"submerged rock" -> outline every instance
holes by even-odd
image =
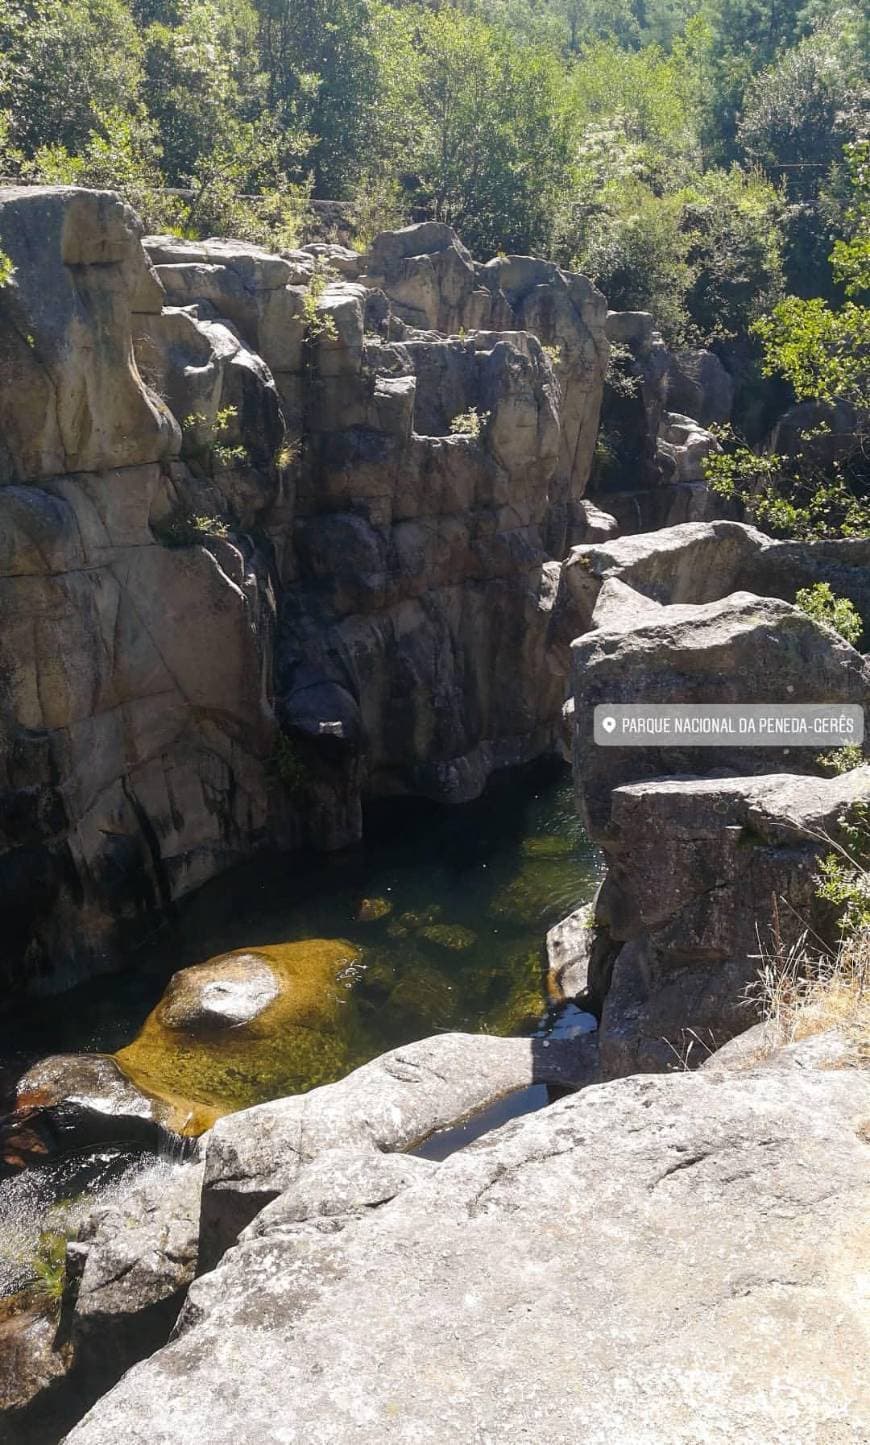
[[[200,1133],[224,1113],[285,1093],[291,1093],[338,1076],[347,1065],[351,1040],[340,974],[359,957],[356,948],[343,940],[312,939],[303,942],[261,946],[226,954],[176,974],[134,1042],[119,1052],[117,1061],[136,1084],[172,1104],[172,1118],[179,1133]]]
[[[428,942],[440,949],[445,949],[452,952],[461,952],[473,947],[477,940],[476,934],[470,929],[461,925],[448,923],[437,923],[424,926],[420,931],[420,936]]]
[[[240,952],[180,971],[173,976],[156,1010],[159,1021],[168,1028],[193,1032],[206,1032],[230,1029],[249,1023],[263,1013],[280,994],[279,978],[258,953]]]
[[[379,921],[389,916],[393,910],[393,904],[388,900],[381,897],[367,898],[361,900],[355,916],[355,921],[367,923]]]

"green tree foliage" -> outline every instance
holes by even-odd
[[[561,61],[544,49],[520,46],[477,19],[447,9],[395,17],[384,38],[392,49],[393,61],[388,72],[388,110],[403,116],[402,151],[405,167],[417,176],[417,198],[429,207],[434,217],[452,224],[479,254],[546,249],[553,236],[557,206],[569,189],[575,138]]]
[[[851,297],[838,308],[819,298],[785,297],[769,315],[758,319],[751,328],[762,342],[764,374],[786,378],[798,400],[811,402],[809,423],[798,446],[787,455],[760,455],[733,440],[720,455],[707,459],[707,477],[715,491],[740,499],[754,518],[778,534],[811,537],[870,535],[867,416],[870,412],[870,309],[861,301],[869,280],[870,204],[866,143],[852,147],[848,155],[853,190],[846,212],[849,232],[834,250],[833,265]],[[840,434],[831,435],[836,423]]]
[[[120,104],[136,106],[142,86],[142,44],[126,0],[6,0],[0,6],[0,51],[3,55],[3,103],[11,118],[11,143],[29,156],[41,147],[60,145],[74,153],[87,144],[97,113],[107,113]]]
[[[772,173],[781,173],[787,196],[793,200],[815,200],[828,172],[841,156],[844,145],[857,139],[867,119],[866,74],[861,51],[861,29],[855,12],[844,7],[813,34],[780,56],[772,66],[753,77],[746,88],[737,134],[748,157]]]
[[[360,170],[376,142],[379,78],[375,47],[375,13],[369,0],[254,0],[259,22],[260,61],[267,81],[268,104],[284,126],[299,126],[314,137],[311,161],[317,194],[340,198],[350,194]]]
[[[843,289],[867,262],[859,227],[851,223],[841,150],[866,124],[868,21],[852,0],[639,0],[143,0],[0,0],[0,161],[7,175],[115,187],[142,211],[148,224],[195,234],[223,231],[277,245],[293,241],[309,193],[353,200],[364,238],[407,219],[433,215],[452,223],[475,252],[529,251],[589,270],[615,306],[651,309],[669,341],[727,345],[770,311],[769,348],[814,344],[829,369],[862,342],[862,317],[841,307]],[[828,303],[829,311],[774,310],[786,290]],[[826,262],[836,233],[835,273]]]

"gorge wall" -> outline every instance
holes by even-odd
[[[60,187],[0,191],[0,244],[16,269],[0,296],[0,514],[0,900],[7,926],[1,986],[53,989],[117,963],[126,941],[185,893],[266,843],[337,848],[359,837],[363,797],[407,792],[456,802],[477,795],[493,769],[532,758],[556,744],[567,674],[547,664],[544,642],[565,548],[587,535],[584,505],[608,355],[605,300],[586,279],[521,256],[476,265],[449,229],[429,223],[376,238],[368,257],[321,245],[275,257],[249,245],[142,237],[136,217],[112,195]]]

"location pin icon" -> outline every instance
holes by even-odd
[[[602,727],[607,734],[611,734],[616,728],[616,718],[609,716],[607,716],[602,719]]]

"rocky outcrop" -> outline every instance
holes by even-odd
[[[611,793],[622,784],[672,775],[728,771],[738,775],[784,770],[817,771],[813,747],[726,744],[706,746],[700,758],[696,749],[648,741],[642,746],[598,747],[593,740],[593,711],[598,704],[704,704],[817,703],[866,705],[870,699],[870,665],[840,637],[788,603],[743,592],[701,606],[661,606],[610,582],[601,594],[595,613],[601,624],[573,643],[574,736],[573,757],[575,781],[583,815],[593,839],[606,836],[611,812]]]
[[[11,1310],[7,1320],[0,1319],[0,1445],[55,1445],[100,1395],[109,1390],[129,1367],[166,1342],[196,1271],[202,1165],[163,1162],[147,1168],[137,1186],[96,1206],[85,1217],[67,1248],[63,1298],[57,1304],[36,1286],[2,1303]]]
[[[870,774],[865,767],[828,781],[819,777],[824,734],[815,746],[724,746],[715,739],[701,750],[644,737],[636,746],[597,747],[592,736],[596,705],[843,703],[866,708],[870,695],[868,661],[831,630],[780,598],[823,578],[834,567],[847,592],[866,608],[865,541],[809,544],[776,543],[740,524],[718,522],[574,549],[562,569],[550,636],[556,650],[573,634],[573,764],[580,812],[605,854],[608,871],[591,914],[566,919],[547,939],[556,988],[600,1013],[599,1052],[603,1077],[699,1064],[706,1053],[751,1024],[755,1015],[746,999],[765,949],[784,957],[807,930],[817,946],[835,938],[834,917],[817,897],[817,866],[848,810],[870,796]],[[753,592],[729,590],[744,579],[754,581]]]
[[[604,1078],[701,1064],[709,1053],[753,1024],[759,1002],[756,985],[763,956],[784,960],[806,934],[816,946],[834,936],[832,908],[817,897],[819,859],[833,847],[849,809],[870,802],[870,768],[866,767],[830,780],[783,774],[756,778],[670,779],[617,788],[613,794],[611,819],[604,849],[609,868],[595,907],[597,949],[608,949],[612,974],[601,1012],[598,1053]]]
[[[228,1116],[219,1122],[207,1138],[200,1244],[202,1263],[211,1268],[264,1206],[294,1185],[301,1169],[326,1151],[338,1149],[391,1154],[413,1148],[433,1134],[473,1116],[505,1096],[535,1084],[577,1087],[596,1078],[597,1060],[593,1037],[551,1041],[478,1035],[444,1034],[414,1043],[381,1056],[332,1085]]]
[[[606,332],[615,349],[612,368],[604,393],[601,440],[590,486],[595,500],[616,516],[621,532],[645,532],[686,522],[701,522],[736,514],[734,506],[710,491],[704,479],[704,459],[720,447],[709,426],[729,420],[734,397],[733,381],[716,356],[707,351],[668,351],[649,312],[608,312]]]
[[[620,582],[637,594],[661,605],[702,604],[718,601],[739,590],[793,602],[797,590],[827,580],[836,594],[850,598],[867,626],[870,622],[870,540],[858,538],[808,542],[775,541],[751,526],[729,521],[690,523],[662,530],[572,549],[559,574],[559,587],[549,626],[552,646],[568,649],[573,639],[588,631],[604,584]]]
[[[565,682],[549,673],[543,647],[564,539],[603,535],[582,510],[607,356],[603,299],[586,279],[522,257],[475,265],[448,229],[420,227],[378,238],[367,260],[323,244],[280,256],[241,243],[150,238],[143,250],[136,218],[111,195],[64,188],[0,192],[0,241],[16,268],[0,299],[5,452],[0,462],[0,730],[0,895],[8,930],[0,984],[53,989],[113,964],[145,920],[265,843],[338,847],[359,837],[363,796],[407,792],[456,801],[477,795],[492,770],[533,757],[555,745]]]
[[[266,1445],[293,1436],[339,1445],[347,1441],[592,1439],[609,1442],[697,1439],[699,1426],[734,1445],[764,1440],[861,1441],[870,1427],[863,1382],[866,1365],[855,1279],[861,1265],[859,1239],[867,1205],[867,1121],[870,1093],[866,1077],[847,1071],[762,1069],[626,1079],[583,1091],[485,1137],[441,1164],[335,1155],[283,1180],[281,1191],[214,1270],[193,1284],[172,1343],[130,1372],[70,1435],[70,1445],[175,1445],[179,1438],[219,1445],[255,1438]],[[249,1142],[268,1141],[268,1114],[249,1115]]]
[[[0,1316],[0,1429],[0,1439],[19,1445],[52,1445],[127,1368],[166,1342],[196,1271],[203,1277],[198,1294],[184,1306],[188,1324],[205,1306],[213,1276],[206,1273],[239,1238],[258,1239],[276,1234],[288,1242],[339,1232],[433,1173],[435,1162],[406,1152],[433,1138],[445,1155],[465,1142],[464,1130],[493,1128],[489,1117],[518,1099],[517,1113],[545,1104],[548,1083],[562,1091],[592,1082],[596,1071],[596,1047],[590,1037],[541,1040],[443,1033],[384,1055],[335,1084],[239,1113],[221,1122],[206,1139],[207,1175],[201,1163],[160,1160],[119,1182],[107,1197],[84,1215],[66,1252],[66,1277],[59,1309],[18,1296],[9,1330]]]

